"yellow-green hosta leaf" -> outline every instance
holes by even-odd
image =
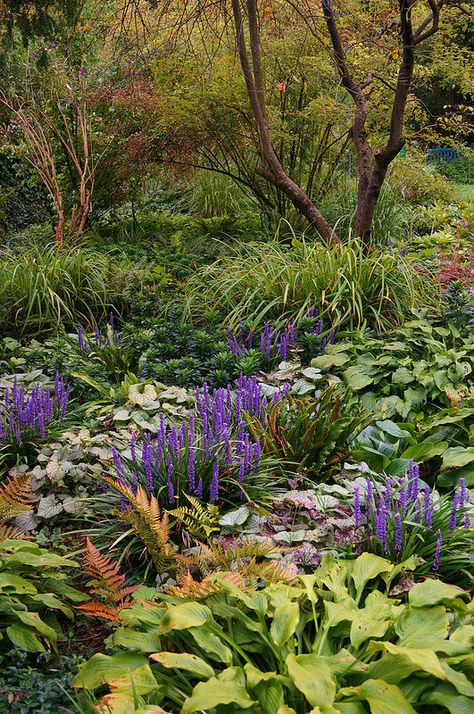
[[[277,646],[281,646],[287,642],[294,634],[298,625],[300,617],[300,607],[298,602],[288,601],[275,610],[270,630],[271,639]]]
[[[283,685],[279,682],[271,679],[270,681],[262,682],[255,688],[252,694],[257,697],[259,703],[263,714],[274,714],[284,703],[285,698]]]
[[[8,594],[33,594],[37,593],[36,587],[28,580],[16,575],[9,573],[0,573],[0,592]]]
[[[414,607],[422,607],[434,605],[447,601],[451,601],[458,597],[469,597],[467,592],[456,586],[448,584],[436,579],[428,579],[413,586],[410,591],[408,597],[410,605]]]
[[[170,607],[163,616],[160,623],[159,630],[162,634],[175,630],[183,630],[192,627],[196,627],[212,621],[213,617],[211,611],[208,607],[195,602],[189,602]]]
[[[286,661],[288,672],[298,690],[302,692],[310,704],[314,706],[320,706],[324,704],[332,704],[334,701],[337,687],[332,672],[324,658],[315,654],[307,654],[295,656],[294,654],[289,654]]]
[[[93,655],[80,669],[73,681],[73,686],[77,688],[95,689],[101,685],[118,679],[126,674],[130,673],[148,663],[145,657],[136,653],[123,652],[111,656],[100,653]]]
[[[205,651],[208,658],[216,662],[223,663],[228,666],[232,664],[233,658],[232,652],[221,640],[217,635],[210,631],[206,625],[203,626],[190,628],[188,632],[193,638],[198,646],[204,651]]]
[[[51,642],[56,642],[57,638],[57,633],[53,628],[46,624],[36,612],[15,611],[15,616],[26,625],[32,628]]]
[[[402,680],[415,672],[426,672],[443,681],[447,679],[436,654],[430,649],[418,649],[398,646],[388,642],[379,643],[387,653],[387,654],[369,666],[368,675],[373,679],[382,679],[388,683],[397,684]]]
[[[237,708],[246,709],[251,707],[257,702],[250,698],[245,686],[245,677],[242,669],[238,667],[233,667],[225,670],[216,677],[211,678],[205,682],[198,683],[194,688],[191,696],[187,698],[183,705],[182,714],[190,714],[194,712],[208,711],[220,705],[235,704]]]
[[[446,610],[442,605],[435,607],[418,608],[410,607],[405,608],[396,621],[394,627],[396,633],[399,637],[398,644],[405,647],[420,648],[430,648],[437,651],[438,646],[444,648],[448,634],[449,622]]]
[[[351,577],[359,595],[363,590],[368,581],[375,578],[383,573],[390,573],[394,566],[388,560],[376,555],[368,553],[363,553],[352,563]]]
[[[454,669],[447,664],[447,662],[441,662],[441,666],[446,676],[446,678],[456,689],[461,695],[469,697],[473,699],[473,709],[474,707],[474,686],[465,674]]]
[[[130,386],[128,393],[128,400],[132,403],[142,407],[145,402],[154,402],[157,398],[157,392],[155,388],[152,384],[138,383]]]
[[[215,675],[213,668],[202,659],[194,654],[185,653],[159,652],[150,655],[150,659],[157,662],[166,668],[183,670],[188,671],[196,675],[207,679]]]
[[[411,705],[397,686],[390,684],[382,680],[368,679],[361,686],[344,688],[338,691],[338,697],[350,696],[369,703],[371,714],[417,714],[415,709]]]
[[[285,682],[285,677],[281,674],[274,672],[264,672],[260,670],[252,664],[247,663],[244,667],[247,682],[247,686],[250,690],[262,682],[274,681]]]
[[[138,631],[124,627],[118,629],[113,633],[112,638],[114,646],[121,647],[141,653],[146,654],[155,652],[160,649],[161,645],[160,639],[156,630],[144,631]]]

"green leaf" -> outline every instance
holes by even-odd
[[[351,576],[357,590],[358,595],[361,594],[367,582],[375,578],[383,573],[390,573],[394,566],[387,560],[376,555],[367,553],[364,553],[353,562],[353,566],[351,572]]]
[[[359,365],[354,365],[356,366],[350,367],[343,372],[343,376],[348,386],[355,391],[360,390],[373,383],[374,378],[368,374],[364,373]]]
[[[338,367],[342,366],[352,360],[349,354],[343,353],[337,354],[327,354],[321,355],[311,360],[311,365],[312,367],[325,370],[335,366]]]
[[[332,704],[335,698],[337,686],[330,668],[323,657],[313,654],[307,654],[299,655],[289,654],[286,660],[289,675],[293,681],[298,690],[302,692],[310,704],[314,706],[325,704]]]
[[[300,616],[300,608],[298,602],[285,602],[282,606],[276,608],[270,630],[270,634],[273,641],[277,646],[281,646],[286,643],[295,632],[299,622]]]
[[[344,688],[339,691],[339,696],[354,696],[369,703],[371,714],[416,714],[416,710],[412,707],[398,687],[382,680],[368,679],[361,686],[357,687]]]
[[[156,630],[144,631],[138,631],[126,628],[119,628],[112,634],[112,641],[115,647],[121,647],[145,654],[155,652],[160,649],[161,645],[160,639]]]
[[[429,692],[423,699],[423,705],[438,705],[447,709],[452,714],[472,714],[473,708],[473,701],[464,696],[459,696],[454,688],[448,684],[442,684],[435,689]]]
[[[223,643],[218,636],[208,629],[208,628],[205,624],[204,626],[191,628],[188,631],[196,643],[206,654],[208,658],[216,662],[223,663],[226,665],[232,664],[233,658],[232,651],[225,645]]]
[[[162,634],[175,630],[184,630],[192,627],[196,627],[212,621],[213,619],[211,611],[208,607],[195,602],[181,604],[176,606],[172,606],[166,611],[161,620],[159,630]]]
[[[466,448],[462,447],[453,447],[448,449],[444,452],[441,470],[446,470],[452,468],[459,468],[467,465],[474,461],[474,447],[470,447]]]
[[[435,653],[430,649],[420,649],[401,647],[387,642],[379,643],[380,647],[385,649],[388,654],[369,665],[368,675],[373,679],[381,679],[393,684],[397,684],[402,680],[409,676],[413,673],[419,671],[424,671],[441,680],[445,680],[446,676]]]
[[[77,688],[95,689],[104,683],[108,683],[117,679],[133,671],[147,663],[146,658],[136,653],[127,653],[116,654],[111,656],[100,653],[94,655],[84,664],[81,667],[73,682],[73,686]]]
[[[51,642],[56,642],[57,638],[57,632],[43,621],[38,613],[34,612],[15,611],[16,617],[22,621],[26,625],[32,628]]]
[[[32,652],[44,652],[45,648],[41,642],[32,630],[32,629],[20,623],[14,623],[6,628],[6,634],[14,645],[20,650]]]
[[[396,633],[399,637],[399,645],[406,647],[419,648],[430,648],[436,651],[436,647],[444,644],[448,634],[449,622],[445,607],[439,606],[437,607],[409,607],[405,609],[395,623],[394,628]]]
[[[406,384],[414,381],[414,377],[412,373],[408,369],[404,367],[400,367],[392,373],[392,383],[397,384]]]
[[[216,677],[211,678],[205,682],[198,683],[194,688],[191,696],[186,699],[183,705],[182,713],[190,714],[194,712],[207,711],[211,710],[219,705],[234,704],[243,709],[251,708],[256,702],[251,699],[245,687],[245,679],[242,668],[237,667],[233,667],[225,670]]]
[[[402,453],[400,458],[405,459],[412,460],[420,462],[445,453],[448,446],[448,442],[442,441],[443,442],[431,443],[426,442],[410,446]]]
[[[444,583],[440,580],[428,579],[420,583],[418,583],[409,591],[409,603],[414,607],[423,607],[438,604],[445,601],[450,601],[461,596],[468,596],[467,592],[456,586]]]
[[[9,573],[0,573],[0,591],[9,594],[13,593],[18,594],[33,594],[37,593],[36,587],[29,581],[19,576]]]
[[[191,672],[196,675],[207,679],[215,675],[214,669],[202,659],[194,654],[183,653],[159,652],[150,655],[150,659],[157,662],[166,668],[182,670]]]

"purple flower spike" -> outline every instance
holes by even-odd
[[[400,513],[397,512],[395,516],[395,542],[394,546],[397,553],[401,551],[402,547],[402,521]]]
[[[461,509],[465,507],[467,492],[466,485],[464,477],[461,477],[459,481],[459,508],[462,508]]]
[[[354,490],[354,515],[356,526],[358,527],[362,524],[362,519],[360,499],[360,490],[357,485]]]
[[[433,562],[432,568],[433,572],[438,572],[439,568],[441,551],[442,545],[442,534],[440,528],[437,531],[437,538],[436,549]]]
[[[210,488],[210,501],[213,503],[217,502],[219,497],[219,463],[216,457],[213,463],[212,478]]]
[[[453,499],[453,503],[448,526],[448,531],[452,531],[456,528],[457,522],[457,512],[459,505],[459,495],[457,491],[455,491]]]

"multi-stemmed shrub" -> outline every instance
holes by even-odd
[[[95,654],[79,671],[74,683],[77,689],[98,693],[103,710],[146,712],[160,706],[164,712],[187,714],[194,712],[247,711],[257,714],[382,713],[434,711],[439,707],[463,706],[466,712],[474,705],[474,688],[469,678],[472,628],[469,623],[470,595],[461,589],[432,579],[411,587],[406,604],[387,595],[400,576],[413,569],[414,559],[395,565],[373,554],[364,554],[352,562],[325,557],[314,574],[300,577],[292,586],[276,583],[259,590],[249,590],[239,573],[218,574],[199,602],[164,596],[159,603],[138,604],[120,613],[123,624],[108,640],[115,654]]]

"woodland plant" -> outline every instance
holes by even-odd
[[[353,561],[341,561],[327,555],[313,575],[300,576],[294,584],[272,583],[257,591],[242,587],[235,576],[215,575],[215,586],[200,602],[162,595],[159,603],[138,604],[121,612],[122,624],[107,641],[114,654],[97,654],[81,667],[74,681],[75,688],[99,694],[101,707],[116,711],[149,711],[156,705],[171,713],[216,712],[224,708],[267,714],[308,714],[312,712],[414,712],[454,703],[469,710],[474,700],[474,688],[469,680],[472,628],[470,624],[472,605],[467,591],[431,578],[412,587],[405,603],[388,595],[416,564],[416,557],[396,565],[376,555],[365,553]],[[108,693],[100,689],[105,683]]]
[[[416,571],[421,574],[433,572],[440,575],[444,580],[460,584],[472,582],[472,538],[471,519],[473,512],[467,501],[468,496],[465,481],[461,478],[458,488],[451,497],[447,495],[441,497],[420,480],[419,467],[411,461],[408,474],[402,477],[386,477],[384,482],[378,483],[368,479],[363,493],[358,485],[354,490],[354,516],[356,524],[365,533],[364,550],[381,554],[395,562],[401,562],[414,555],[421,559]]]
[[[320,306],[321,317],[337,327],[358,328],[365,324],[380,330],[398,325],[412,308],[427,300],[428,290],[423,294],[422,287],[426,281],[416,274],[409,261],[401,256],[374,249],[366,255],[357,241],[330,247],[303,239],[293,241],[291,248],[276,242],[252,243],[204,268],[189,280],[187,293],[188,311],[197,318],[206,309],[217,310],[226,324],[236,327],[242,322],[251,322],[256,326],[268,320],[283,320],[295,324],[315,305]]]

